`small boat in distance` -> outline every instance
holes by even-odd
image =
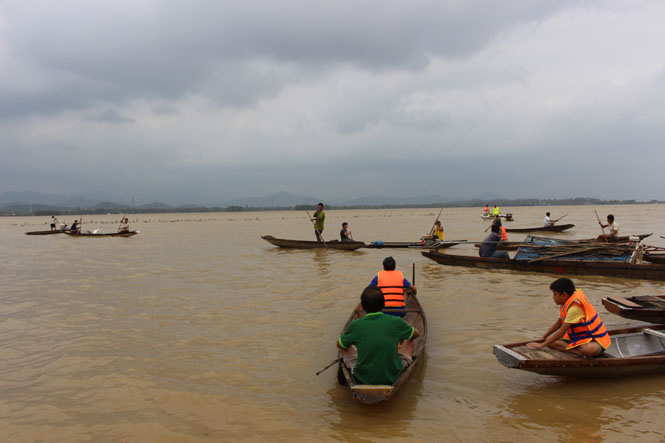
[[[73,233],[67,230],[66,234],[73,237],[101,238],[112,237],[130,237],[138,234],[140,231],[119,232],[111,233],[96,233],[92,232],[80,233]]]
[[[398,377],[392,385],[362,385],[357,383],[350,370],[344,365],[343,360],[340,360],[338,371],[338,380],[341,384],[350,388],[352,392],[353,397],[366,404],[375,404],[390,399],[404,383],[413,373],[423,354],[427,338],[427,323],[424,311],[419,301],[415,295],[410,294],[404,297],[406,302],[404,320],[420,332],[420,336],[414,340],[414,349],[412,357],[412,362]],[[344,333],[351,321],[362,317],[366,314],[360,303],[354,310],[342,329],[341,333]],[[342,357],[338,352],[338,358]]]
[[[549,347],[541,349],[533,349],[526,346],[528,342],[524,342],[502,345],[494,345],[493,352],[499,362],[508,368],[519,369],[545,375],[584,377],[610,377],[644,375],[654,373],[665,372],[665,325],[651,325],[638,327],[610,330],[611,343],[602,356],[595,358],[581,358],[570,353],[559,351]]]
[[[367,246],[364,242],[355,241],[351,242],[342,242],[338,240],[335,240],[323,242],[300,240],[281,239],[268,235],[266,236],[262,236],[261,238],[270,243],[281,248],[304,249],[330,249],[351,250],[355,250]]]
[[[602,299],[603,306],[610,312],[618,315],[624,318],[655,323],[665,323],[665,295],[646,295],[644,296],[635,296],[626,298],[617,296],[606,297]]]
[[[542,226],[538,227],[526,228],[506,228],[506,232],[534,232],[538,231],[549,232],[559,232],[573,228],[576,225],[572,224],[561,224],[563,225]]]

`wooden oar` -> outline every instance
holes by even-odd
[[[309,214],[310,213],[306,210],[307,215],[309,220],[310,220],[313,225],[315,230],[326,248],[327,250],[328,248],[327,244],[326,244],[321,232],[317,229],[314,221]]]
[[[343,357],[339,357],[333,361],[324,368],[316,373],[316,376],[320,375],[323,372],[329,368],[343,359]]]
[[[569,214],[565,214],[565,215],[551,222],[552,224],[552,225],[568,215]]]
[[[603,237],[606,243],[608,242],[607,236],[606,238],[605,235],[604,229],[601,222],[599,217],[597,213],[598,212],[594,210],[594,212],[601,227],[602,233],[603,233]]]

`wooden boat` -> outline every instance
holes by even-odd
[[[130,237],[138,234],[140,231],[119,232],[111,233],[95,233],[89,232],[76,234],[69,231],[67,231],[66,234],[73,237],[101,238],[104,237]]]
[[[544,226],[529,228],[506,228],[506,232],[534,232],[538,231],[555,232],[559,232],[573,228],[576,225],[572,224],[564,224],[560,225]]]
[[[468,242],[465,240],[455,240],[453,241],[441,241],[423,244],[423,242],[383,242],[381,241],[373,242],[366,246],[368,248],[374,248],[378,249],[387,248],[405,248],[428,249],[443,249]]]
[[[617,296],[606,297],[602,299],[603,306],[610,312],[625,318],[655,323],[665,323],[665,295],[648,295],[644,296],[636,296],[625,298]]]
[[[433,260],[442,265],[457,266],[463,266],[484,269],[505,269],[524,272],[546,273],[558,275],[593,275],[633,279],[640,279],[658,281],[665,281],[665,265],[657,264],[632,264],[624,262],[608,261],[595,261],[552,259],[544,259],[537,261],[520,260],[446,254],[436,251],[423,251],[422,255]]]
[[[556,350],[548,347],[541,350],[528,348],[525,342],[503,345],[494,345],[493,352],[499,362],[506,367],[523,370],[545,375],[584,377],[610,377],[642,375],[656,373],[665,371],[665,325],[645,326],[612,330],[608,331],[612,341],[602,357],[588,359],[578,357],[572,354]]]
[[[506,219],[503,221],[514,221],[512,213],[507,213],[505,214],[499,214],[499,217]],[[482,213],[480,216],[483,219],[489,220],[490,219],[494,219],[496,216],[489,214]]]
[[[59,234],[64,233],[69,231],[65,230],[43,230],[41,231],[35,231],[25,232],[26,235],[46,235]]]
[[[270,243],[276,246],[284,248],[303,249],[330,249],[351,250],[355,250],[361,248],[366,247],[366,243],[357,241],[351,242],[342,242],[338,240],[327,241],[323,243],[315,241],[297,240],[282,239],[271,236],[262,236],[261,238]]]
[[[338,381],[351,389],[353,397],[366,404],[373,404],[390,399],[413,373],[423,354],[427,338],[427,323],[424,311],[419,301],[415,295],[410,294],[406,298],[406,303],[404,320],[415,328],[420,332],[420,336],[414,340],[414,344],[413,361],[399,376],[392,385],[367,385],[357,384],[351,372],[340,359],[338,370]],[[342,329],[342,335],[351,321],[363,317],[365,313],[360,303],[355,309]],[[338,353],[338,359],[342,355]]]

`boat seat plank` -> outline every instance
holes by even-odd
[[[627,307],[634,308],[643,308],[643,306],[627,299],[622,297],[614,296],[608,296],[607,298],[612,301],[620,304]]]

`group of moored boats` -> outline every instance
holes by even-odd
[[[652,234],[616,237],[613,241],[601,242],[594,239],[564,240],[530,235],[520,242],[500,242],[499,249],[518,251],[514,258],[505,259],[451,254],[438,251],[460,244],[471,244],[467,240],[439,241],[432,239],[410,242],[344,242],[336,241],[322,242],[281,239],[270,236],[261,237],[272,244],[283,248],[356,250],[362,248],[409,248],[424,249],[422,255],[440,264],[488,269],[504,269],[560,275],[597,275],[633,279],[665,281],[665,253],[658,253],[664,249],[645,246],[640,242]],[[520,369],[540,374],[583,377],[612,377],[665,372],[665,295],[660,296],[608,297],[602,301],[607,310],[626,318],[656,323],[608,330],[612,343],[599,358],[583,358],[551,348],[535,349],[527,347],[528,342],[494,345],[493,351],[498,361],[506,367]],[[422,306],[414,295],[409,295],[404,320],[423,333],[416,341],[413,362],[396,380],[393,385],[359,385],[340,357],[338,367],[338,381],[351,389],[353,397],[364,403],[372,404],[389,399],[412,373],[422,356],[427,338],[427,323]],[[573,223],[532,228],[506,228],[507,232],[560,232],[573,228]],[[352,321],[365,315],[362,306],[358,305],[344,326],[342,333]]]

